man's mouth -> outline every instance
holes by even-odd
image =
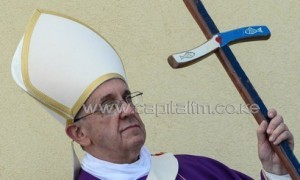
[[[131,125],[121,130],[121,133],[127,130],[134,128],[140,128],[140,126],[136,124],[135,125]]]

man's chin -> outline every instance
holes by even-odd
[[[140,148],[144,145],[145,141],[145,136],[141,134],[133,136],[129,137],[131,138],[126,138],[127,144],[131,147],[135,149],[136,148]]]

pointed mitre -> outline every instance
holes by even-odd
[[[72,18],[52,12],[37,10],[33,15],[19,44],[13,58],[12,65],[12,74],[14,79],[19,86],[39,102],[58,120],[65,125],[72,123],[74,118],[90,94],[101,84],[109,79],[118,78],[123,79],[126,83],[126,79],[123,65],[117,53],[107,41],[91,28]]]

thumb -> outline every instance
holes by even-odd
[[[259,144],[263,144],[267,139],[267,135],[266,132],[268,125],[268,123],[264,120],[263,120],[257,129],[257,134],[258,142]]]

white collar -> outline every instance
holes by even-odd
[[[115,179],[129,180],[141,178],[149,173],[151,164],[151,155],[149,151],[146,147],[142,147],[141,149],[140,156],[139,160],[133,163],[129,164],[117,164],[101,160],[94,157],[88,153],[87,152],[83,158],[82,162],[81,166],[83,170],[92,175],[102,180]]]

